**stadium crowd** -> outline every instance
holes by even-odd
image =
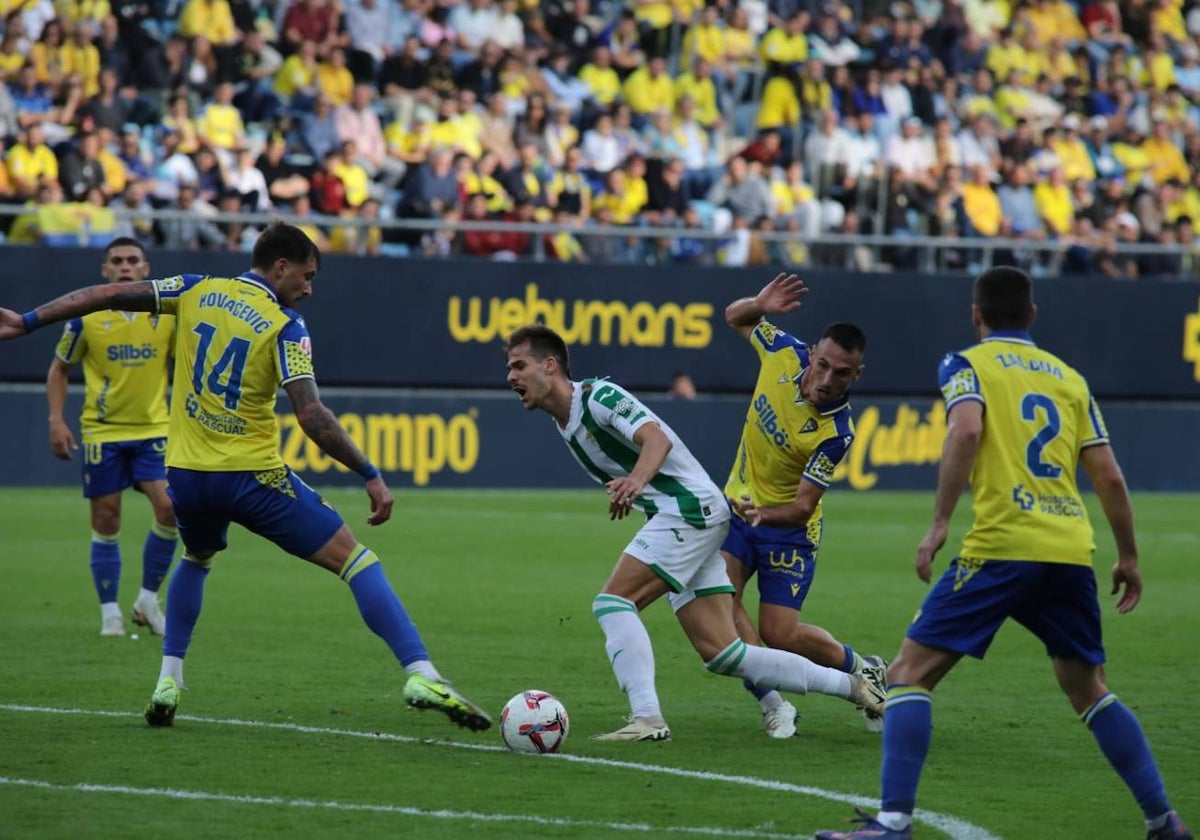
[[[882,7],[879,0],[628,0],[88,0],[0,0],[4,23],[0,51],[1,202],[182,209],[171,222],[123,216],[116,231],[152,246],[246,250],[258,232],[253,225],[212,220],[214,211],[256,211],[362,220],[367,224],[304,225],[314,242],[335,253],[521,256],[537,247],[558,260],[839,266],[862,269],[915,266],[914,235],[958,236],[963,245],[947,254],[948,267],[971,267],[987,237],[1061,243],[1053,271],[1129,276],[1195,274],[1200,253],[1200,2],[1191,0],[898,0]],[[369,224],[390,217],[453,222],[494,219],[556,222],[563,230],[538,241],[525,233],[395,229]],[[896,244],[876,249],[761,236],[762,232],[888,234]],[[680,228],[676,237],[644,239],[587,235],[591,224]],[[1045,254],[1015,249],[996,256],[1041,272],[1052,267]],[[1117,243],[1182,244],[1178,253],[1121,255]],[[36,226],[10,220],[9,241],[37,240]],[[721,232],[720,240],[688,234],[701,230]]]

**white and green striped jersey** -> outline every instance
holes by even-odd
[[[661,512],[677,515],[695,528],[701,529],[729,520],[728,506],[721,491],[675,432],[639,400],[622,387],[604,379],[591,379],[573,383],[573,394],[570,414],[565,427],[556,426],[577,461],[600,484],[629,475],[639,456],[641,447],[633,440],[637,430],[647,423],[656,423],[672,442],[673,446],[658,473],[647,485],[634,505],[649,517]]]

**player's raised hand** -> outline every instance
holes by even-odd
[[[59,418],[50,423],[50,445],[53,455],[60,460],[71,460],[73,451],[78,449],[78,445],[69,426]]]
[[[769,314],[781,314],[790,312],[800,307],[804,296],[808,294],[809,290],[797,275],[780,273],[758,293],[757,300],[763,312]]]
[[[944,545],[947,538],[948,527],[945,523],[934,522],[922,540],[917,549],[915,561],[915,569],[918,576],[922,581],[928,584],[932,578],[932,568],[935,555]]]
[[[375,477],[365,484],[371,503],[371,514],[367,521],[368,525],[373,526],[382,524],[390,518],[394,502],[391,492],[381,477]]]
[[[21,315],[14,311],[6,309],[0,308],[0,340],[14,339],[26,334],[24,323]]]
[[[1140,601],[1143,588],[1143,584],[1139,569],[1136,562],[1119,561],[1113,566],[1112,577],[1113,582],[1111,594],[1116,595],[1124,585],[1124,590],[1121,594],[1116,607],[1118,612],[1123,614],[1132,611]]]

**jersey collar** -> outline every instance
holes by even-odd
[[[252,271],[247,271],[237,277],[236,279],[259,287],[265,291],[275,302],[279,302],[277,296],[274,290],[266,280],[265,278]]]
[[[1036,346],[1031,336],[1026,330],[1012,329],[1005,330],[994,330],[988,337],[983,339],[981,343],[995,341],[999,341]]]
[[[561,433],[565,436],[571,436],[578,427],[582,421],[583,392],[584,382],[572,381],[572,397],[570,411],[566,425],[559,428]]]

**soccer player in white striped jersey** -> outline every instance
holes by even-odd
[[[720,549],[729,528],[730,513],[723,494],[676,434],[626,389],[605,379],[571,380],[567,345],[553,329],[539,325],[518,328],[506,341],[508,382],[527,410],[541,409],[554,417],[558,431],[578,462],[608,492],[610,519],[622,519],[637,508],[648,520],[625,548],[602,591],[593,601],[593,611],[605,635],[607,652],[618,683],[630,700],[631,713],[627,726],[595,738],[608,741],[663,741],[672,737],[657,696],[652,643],[638,612],[666,594],[684,631],[710,672],[745,680],[762,687],[804,694],[810,691],[837,696],[877,713],[882,712],[882,692],[861,676],[817,665],[795,653],[745,645],[734,626],[731,584]]]

